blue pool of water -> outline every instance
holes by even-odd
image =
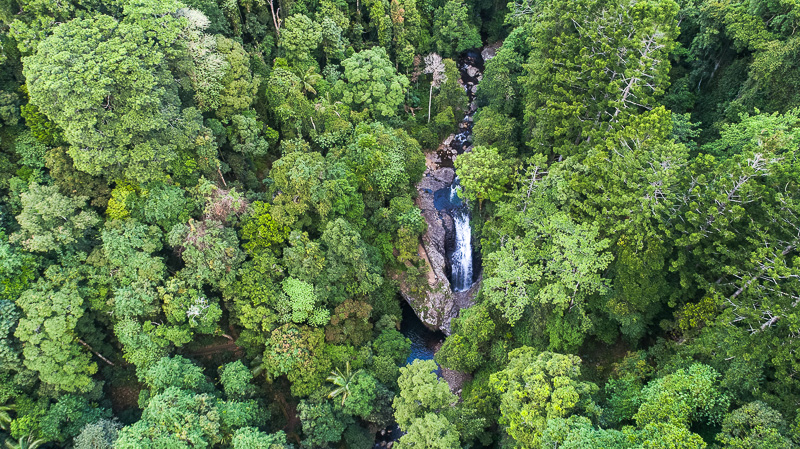
[[[411,340],[411,353],[407,360],[407,364],[411,364],[415,359],[426,360],[433,360],[435,352],[434,347],[445,339],[444,333],[436,331],[432,331],[425,326],[419,319],[408,304],[402,300],[402,306],[403,316],[401,326],[401,333]]]

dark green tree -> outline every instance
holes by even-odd
[[[443,57],[456,57],[460,53],[465,50],[481,47],[482,44],[478,28],[471,20],[467,3],[463,0],[448,0],[444,5],[436,10],[433,26],[434,32],[433,36],[436,48]]]
[[[215,153],[212,143],[202,138],[210,133],[202,126],[200,115],[192,108],[182,110],[174,77],[168,68],[169,62],[178,56],[180,43],[188,22],[175,14],[182,4],[173,1],[127,8],[127,15],[122,21],[106,15],[70,21],[56,27],[52,35],[42,41],[34,55],[25,59],[24,70],[32,103],[64,130],[65,140],[70,143],[69,153],[78,169],[93,175],[110,174],[143,180],[163,178],[167,171],[180,171],[179,166],[200,152],[213,157]],[[153,20],[139,20],[140,14],[152,14]]]
[[[381,47],[374,47],[368,50],[363,50],[342,61],[344,68],[343,78],[334,85],[335,90],[341,97],[343,102],[355,110],[362,112],[366,111],[374,118],[378,119],[396,116],[399,106],[403,103],[406,91],[409,85],[408,79],[403,75],[398,74],[389,59],[385,49]]]

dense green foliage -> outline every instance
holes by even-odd
[[[395,448],[795,448],[800,446],[800,183],[800,2],[784,0],[357,0],[0,0],[0,446],[14,448],[234,449],[371,448],[381,432],[399,425]],[[471,307],[459,311],[434,360],[407,362],[412,344],[401,331],[401,287],[424,296],[432,273],[421,250],[427,227],[416,188],[440,146],[464,117],[473,134],[454,163],[472,219],[473,241],[481,257],[481,283]],[[464,68],[465,53],[494,44],[497,51],[475,74]],[[480,83],[467,94],[463,73]]]

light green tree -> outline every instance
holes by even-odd
[[[689,427],[691,423],[703,420],[712,423],[721,421],[729,403],[729,398],[719,390],[718,384],[719,374],[712,368],[703,364],[695,363],[687,369],[682,369],[674,373],[650,382],[642,389],[642,404],[634,416],[634,420],[640,427],[644,427],[649,423],[667,423],[672,425]]]
[[[398,440],[395,446],[402,449],[418,448],[433,449],[454,449],[461,448],[460,438],[456,426],[448,420],[445,416],[429,412],[423,416],[413,421],[407,429],[405,434]]]
[[[280,46],[286,50],[287,58],[291,64],[306,68],[313,59],[312,52],[317,49],[322,41],[322,28],[319,24],[314,22],[307,16],[300,14],[295,14],[287,17],[281,30],[280,42]]]
[[[277,60],[267,81],[266,95],[268,103],[276,117],[283,137],[300,137],[309,133],[316,125],[311,122],[313,115],[314,105],[306,96],[303,91],[302,80],[288,66],[285,60]]]
[[[598,390],[594,383],[579,381],[581,360],[576,356],[545,352],[539,353],[531,347],[522,347],[509,353],[509,364],[505,369],[491,375],[490,384],[500,398],[501,423],[510,437],[514,439],[516,447],[538,447],[550,420],[564,418],[574,414],[585,414],[591,416],[600,412],[590,396]]]
[[[450,369],[467,372],[475,372],[486,360],[486,356],[495,334],[496,325],[490,315],[487,303],[481,303],[464,310],[459,316],[451,322],[453,333],[447,338],[435,357],[437,362]]]
[[[208,392],[213,391],[213,386],[206,378],[201,368],[180,355],[172,357],[163,357],[157,361],[154,365],[147,369],[144,376],[144,382],[153,394],[161,393],[172,387],[187,391]]]
[[[456,158],[455,165],[465,198],[478,201],[482,207],[483,200],[498,201],[506,191],[506,186],[511,180],[513,167],[499,155],[498,150],[493,147],[476,146],[469,152],[463,154]]]
[[[114,293],[113,312],[117,318],[151,316],[157,312],[157,296],[156,287],[166,275],[166,267],[162,259],[151,255],[162,249],[160,229],[156,226],[147,226],[132,219],[107,221],[101,235],[103,243],[103,253],[115,274],[112,278]]]
[[[323,355],[324,343],[324,335],[321,329],[304,326],[299,326],[289,323],[274,329],[267,340],[263,358],[263,366],[269,380],[285,374],[292,384],[291,391],[295,396],[304,397],[324,388],[325,379],[331,368],[330,360]]]
[[[421,47],[424,31],[422,17],[416,0],[398,0],[390,3],[391,12],[393,39],[393,45],[398,65],[402,68],[408,68],[412,65],[415,54],[423,53],[424,49]]]
[[[65,392],[89,392],[94,386],[93,375],[97,373],[98,368],[77,332],[78,323],[85,312],[84,300],[75,285],[66,284],[58,288],[41,279],[34,287],[25,291],[16,302],[25,315],[20,319],[15,334],[23,343],[23,353],[25,366],[37,373],[43,382]]]
[[[248,54],[239,43],[233,40],[217,35],[216,40],[216,50],[224,59],[227,64],[227,69],[222,72],[220,83],[222,88],[218,97],[219,105],[214,108],[217,117],[226,118],[238,112],[247,111],[256,99],[258,89],[262,79],[253,75],[250,69],[250,62]]]
[[[246,110],[254,100],[260,79],[252,75],[249,66],[249,59],[247,54],[238,42],[220,35],[209,35],[204,32],[211,24],[208,18],[198,10],[187,8],[182,8],[176,11],[176,16],[185,18],[187,23],[184,33],[185,38],[188,42],[186,49],[192,61],[192,66],[187,72],[195,93],[195,102],[201,111],[215,111],[217,116],[223,119],[228,118],[235,112]]]
[[[169,232],[175,224],[188,222],[191,214],[195,209],[196,205],[192,198],[189,198],[186,191],[178,186],[159,182],[146,185],[141,194],[142,200],[132,212],[132,216],[144,223],[158,225],[165,232]]]
[[[546,335],[551,349],[578,348],[593,325],[587,313],[587,303],[591,296],[608,290],[608,282],[603,276],[603,272],[614,257],[607,251],[610,241],[599,237],[599,229],[592,224],[577,224],[565,213],[552,211],[547,215],[546,208],[526,217],[522,223],[531,225],[524,239],[509,239],[500,249],[488,255],[485,262],[486,272],[484,282],[485,296],[488,302],[498,308],[512,326],[520,319],[528,306],[536,304],[539,318],[532,330],[534,334]]]
[[[359,123],[345,146],[332,150],[330,154],[335,155],[339,161],[343,162],[355,177],[359,190],[368,197],[377,197],[382,200],[412,192],[415,184],[425,170],[424,156],[418,143],[402,130],[396,130],[377,122],[371,123]]]
[[[20,197],[23,210],[16,218],[21,228],[20,232],[13,234],[11,240],[17,242],[30,251],[44,252],[58,250],[65,246],[75,244],[85,237],[100,221],[99,216],[92,210],[85,210],[87,197],[70,198],[61,194],[57,186],[46,186],[33,183],[26,192],[22,193]]]
[[[283,300],[278,303],[276,307],[280,315],[280,319],[284,322],[292,322],[298,324],[307,322],[313,326],[317,327],[324,326],[329,321],[330,313],[327,309],[320,305],[314,292],[314,286],[306,282],[297,279],[293,277],[288,277],[282,281],[282,289],[286,296]]]
[[[169,388],[150,398],[140,420],[133,424],[122,428],[114,447],[122,449],[142,449],[156,447],[187,448],[194,447],[209,448],[220,442],[222,438],[220,412],[214,397],[209,394],[197,394],[174,387]]]
[[[80,434],[83,428],[91,423],[110,418],[112,414],[110,410],[88,400],[84,397],[68,394],[61,397],[53,404],[49,408],[39,421],[42,435],[46,439],[62,445],[72,440]]]
[[[212,448],[222,443],[229,444],[239,428],[263,426],[269,414],[253,400],[238,400],[232,397],[224,397],[204,375],[202,369],[183,357],[163,357],[146,372],[144,380],[150,391],[140,396],[143,412],[140,420],[121,429],[114,448],[143,449],[156,447],[171,448]]]
[[[160,326],[156,329],[152,322],[141,323],[131,318],[122,318],[114,326],[114,333],[123,348],[123,355],[126,360],[136,366],[137,376],[142,379],[149,368],[155,364],[163,357],[167,355],[167,348],[170,342],[167,336],[157,334],[167,326]]]
[[[161,307],[170,325],[181,337],[177,340],[172,340],[177,344],[182,344],[190,341],[194,333],[205,334],[212,334],[220,332],[219,321],[222,314],[222,310],[219,304],[219,298],[205,293],[202,288],[202,284],[195,279],[191,278],[191,270],[183,269],[175,276],[166,280],[163,286],[158,287],[158,291],[161,301]]]
[[[401,374],[398,383],[401,392],[394,398],[393,405],[395,412],[395,418],[400,428],[406,431],[412,427],[414,423],[430,414],[440,414],[444,412],[457,402],[457,397],[450,390],[446,382],[437,378],[435,371],[437,367],[433,360],[416,360],[411,364],[399,369]]]
[[[310,224],[314,218],[328,219],[332,212],[344,213],[353,189],[345,179],[334,177],[330,165],[320,153],[314,152],[307,153],[295,152],[286,155],[274,163],[269,175],[273,182],[271,188],[275,195],[270,214],[279,225],[295,227],[299,224]]]
[[[294,447],[287,442],[286,435],[282,430],[271,434],[264,433],[253,427],[244,427],[237,430],[233,437],[232,444],[232,449],[290,449]]]
[[[251,384],[254,376],[250,369],[240,360],[228,363],[219,368],[219,381],[226,396],[228,399],[243,400],[253,397],[257,391],[254,385]]]
[[[515,157],[518,151],[519,127],[519,120],[500,111],[495,106],[481,107],[475,114],[474,119],[474,125],[472,129],[475,147],[489,147],[496,148],[498,153],[505,158]]]

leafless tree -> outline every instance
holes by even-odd
[[[447,81],[447,77],[445,73],[445,66],[440,56],[434,52],[424,58],[425,66],[424,73],[433,75],[429,95],[428,119],[428,123],[430,122],[432,98],[432,92],[434,88],[438,88]]]

